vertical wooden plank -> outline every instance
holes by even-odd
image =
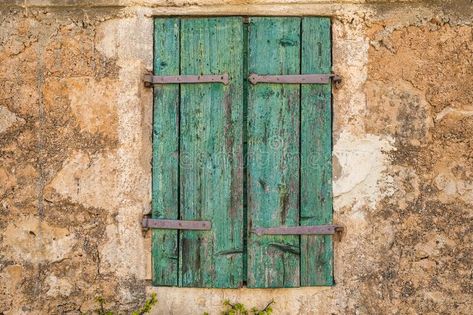
[[[332,179],[331,146],[331,84],[314,85],[302,85],[301,108],[301,225],[311,225],[330,224],[332,220]],[[330,18],[316,18],[308,17],[302,19],[302,73],[331,73],[331,51]],[[301,286],[333,285],[333,267],[332,236],[301,236]]]
[[[178,219],[178,167],[179,89],[179,85],[155,85],[154,90],[153,131],[152,187],[152,218]],[[159,75],[174,75],[179,74],[179,20],[175,18],[157,18],[154,22],[154,74]],[[153,285],[164,285],[175,286],[178,282],[178,235],[176,230],[164,230],[154,229],[152,237]]]
[[[300,89],[298,85],[267,84],[249,85],[248,108],[248,216],[249,229],[248,242],[248,287],[294,287],[299,286],[300,255],[299,236],[258,236],[250,231],[253,227],[297,226],[299,222],[299,155]],[[250,18],[248,31],[249,41],[249,56],[248,65],[250,73],[267,74],[298,74],[300,70],[300,18],[270,18]]]
[[[181,136],[180,140],[181,156],[180,185],[181,219],[212,220],[212,231],[184,231],[180,233],[180,285],[192,287],[212,287],[229,288],[242,286],[243,225],[242,178],[242,88],[243,77],[242,47],[243,31],[241,18],[197,18],[181,19],[181,74],[219,74],[227,72],[230,78],[230,84],[189,84],[181,86]]]
[[[243,223],[243,281],[246,286],[248,278],[247,279],[248,271],[248,249],[247,245],[248,225],[248,219],[247,176],[246,158],[248,154],[247,150],[248,146],[248,132],[247,128],[248,116],[248,87],[249,83],[248,76],[249,76],[248,69],[248,23],[243,23],[243,94],[243,113],[242,124],[243,133],[242,131],[243,153]]]

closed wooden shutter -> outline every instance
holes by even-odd
[[[297,85],[291,84],[258,84],[249,86],[248,103],[248,198],[249,230],[258,227],[270,227],[325,224],[332,221],[331,184],[331,84],[320,85],[310,84]],[[296,74],[327,73],[331,71],[330,21],[326,18],[262,18],[250,18],[248,33],[249,41],[249,72],[261,74]],[[290,287],[332,284],[332,236],[260,235],[250,233],[248,243],[248,287]]]
[[[243,27],[241,18],[190,18],[186,19],[155,19],[155,74],[228,74],[231,82],[227,85],[219,84],[159,85],[154,88],[153,169],[153,217],[158,218],[190,220],[212,220],[212,229],[208,231],[155,231],[153,237],[154,285],[177,285],[189,287],[237,287],[243,284],[243,206],[242,187],[243,183],[242,124],[243,65],[242,56]]]
[[[155,18],[154,75],[203,74],[229,74],[229,84],[216,83],[194,84],[157,84],[154,89],[153,159],[153,218],[189,220],[208,220],[213,223],[210,231],[153,230],[153,285],[234,288],[246,284],[250,287],[295,287],[333,284],[332,235],[255,235],[253,228],[328,224],[332,223],[331,148],[331,84],[250,84],[246,78],[251,73],[274,75],[331,73],[330,19],[314,17],[250,17],[247,23],[240,17],[216,18]]]

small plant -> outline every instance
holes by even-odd
[[[154,305],[157,303],[156,293],[152,293],[150,298],[146,300],[144,305],[140,307],[136,310],[131,312],[131,315],[143,315],[149,313]],[[103,297],[99,296],[95,298],[96,302],[99,304],[99,308],[94,311],[98,315],[116,315],[113,311],[105,309],[105,300]]]
[[[132,315],[141,315],[149,313],[154,305],[157,303],[156,293],[152,293],[150,299],[148,299],[146,300],[144,305],[137,310],[132,312]]]
[[[225,300],[223,303],[223,304],[227,309],[223,311],[222,310],[222,315],[246,315],[249,313],[248,312],[245,307],[242,303],[231,304],[229,300]]]
[[[255,307],[251,308],[250,312],[246,308],[242,303],[238,303],[232,304],[229,300],[225,300],[223,303],[226,309],[222,311],[222,315],[271,315],[273,311],[271,305],[275,303],[274,300],[273,300],[267,304],[265,308],[261,310]],[[204,315],[208,315],[206,312]]]
[[[252,311],[254,315],[271,315],[273,311],[271,305],[275,303],[274,300],[273,300],[269,302],[264,309],[260,310],[259,311],[258,309],[254,307],[250,310]]]

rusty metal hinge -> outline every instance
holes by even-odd
[[[155,84],[176,84],[189,83],[193,84],[202,83],[222,83],[226,85],[229,83],[229,77],[227,73],[216,75],[176,75],[162,76],[148,75],[150,74],[144,76],[144,82],[146,87],[151,87]]]
[[[148,216],[143,217],[142,226],[144,228],[168,229],[187,230],[211,230],[211,221],[203,221],[181,220],[155,219],[149,218]]]
[[[279,227],[265,228],[259,227],[252,230],[254,234],[261,235],[331,235],[336,234],[340,240],[341,236],[344,230],[344,227],[340,225],[317,225],[315,226],[304,226],[284,227],[286,226]]]
[[[315,74],[281,75],[260,75],[253,73],[249,76],[249,80],[252,84],[263,83],[270,83],[293,84],[323,84],[330,83],[330,80],[336,84],[341,83],[341,77],[335,74]]]

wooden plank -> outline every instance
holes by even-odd
[[[331,146],[331,83],[323,84],[302,85],[301,106],[301,225],[311,225],[330,224],[332,220],[332,179]],[[308,17],[302,19],[302,64],[301,69],[303,74],[316,73],[331,73],[331,51],[330,18],[316,18]],[[332,236],[314,236],[302,235],[301,240],[301,286],[333,285],[333,267]]]
[[[152,185],[152,217],[163,219],[178,219],[178,167],[179,85],[155,85],[154,89],[153,132]],[[166,230],[154,229],[152,235],[153,285],[174,286],[178,284],[178,235],[176,230]],[[174,75],[179,74],[179,19],[173,18],[159,18],[154,20],[154,74],[159,75]]]
[[[243,120],[243,133],[242,131],[243,144],[243,213],[243,282],[247,284],[248,266],[248,251],[247,244],[248,226],[247,183],[247,171],[246,158],[248,154],[247,150],[248,146],[247,121],[248,115],[248,86],[249,82],[248,77],[249,76],[248,69],[248,23],[244,23],[243,26]]]
[[[266,235],[260,237],[250,231],[255,227],[295,226],[299,224],[299,153],[300,85],[266,84],[250,85],[249,84],[248,104],[248,221],[250,233],[248,237],[248,287],[299,287],[299,271],[300,257],[299,236],[288,235],[284,236]],[[267,74],[300,74],[300,18],[275,18],[259,17],[250,19],[248,34],[249,38],[249,56],[248,65],[250,73]]]
[[[181,19],[181,74],[220,74],[226,72],[230,75],[230,84],[190,84],[181,86],[181,117],[180,146],[181,150],[180,191],[180,203],[181,219],[190,220],[212,220],[212,231],[181,231],[180,236],[180,285],[187,287],[203,287],[234,288],[242,285],[243,226],[242,177],[242,104],[243,78],[242,45],[243,33],[241,17],[230,18],[197,18]]]

